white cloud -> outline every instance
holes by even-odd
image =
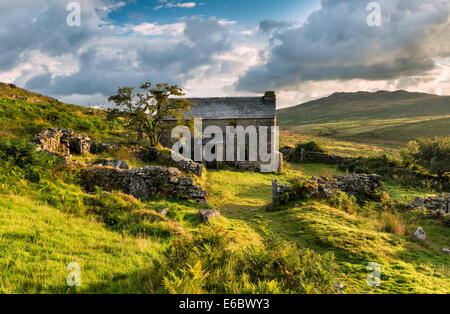
[[[154,7],[153,9],[157,11],[163,8],[193,8],[197,6],[198,5],[194,2],[183,2],[185,3],[179,2],[169,2],[166,0],[164,1],[158,1],[159,3],[163,3],[159,5]]]
[[[143,35],[152,36],[162,35],[169,36],[174,36],[182,34],[185,29],[186,25],[185,23],[177,23],[161,25],[156,23],[148,23],[146,22],[139,25],[133,26],[129,26],[135,33]]]
[[[321,9],[312,13],[305,24],[299,27],[289,27],[278,22],[261,23],[261,29],[270,35],[271,43],[265,63],[256,65],[240,78],[236,88],[254,92],[269,89],[283,90],[294,89],[306,81],[345,81],[358,79],[373,81],[395,80],[402,77],[432,75],[437,66],[436,59],[449,54],[450,4],[449,0],[379,0],[383,12],[382,27],[369,27],[366,21],[367,15],[366,4],[359,1],[345,0],[323,0]]]
[[[99,9],[103,11],[109,12],[114,11],[122,7],[126,6],[126,3],[122,1],[118,1],[120,2],[112,3],[108,4],[101,7]]]

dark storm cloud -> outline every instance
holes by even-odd
[[[204,20],[200,18],[185,18],[184,39],[174,43],[162,40],[131,37],[124,38],[116,37],[101,39],[94,45],[90,44],[77,57],[80,69],[72,75],[55,77],[48,83],[48,79],[42,80],[38,84],[33,78],[27,83],[26,88],[37,88],[38,91],[54,95],[89,94],[100,93],[104,95],[111,95],[118,86],[137,86],[148,80],[155,82],[165,82],[177,84],[194,76],[194,70],[201,66],[214,64],[213,55],[229,50],[228,29],[215,18]]]
[[[323,0],[321,9],[312,13],[303,26],[273,33],[270,39],[271,45],[266,63],[254,66],[244,75],[240,77],[236,89],[257,92],[269,89],[289,88],[305,81],[365,79],[370,80],[392,79],[404,76],[423,74],[435,67],[434,58],[448,54],[448,43],[437,35],[450,32],[449,24],[450,4],[449,0],[380,0],[382,19],[382,27],[368,27],[367,17],[370,12],[366,10],[368,2],[347,0]],[[264,29],[271,29],[269,23]]]
[[[58,56],[62,54],[74,52],[95,35],[98,25],[101,21],[93,9],[96,4],[98,5],[100,1],[79,1],[81,5],[83,27],[69,27],[66,22],[66,18],[69,13],[66,8],[68,2],[64,1],[52,1],[36,0],[32,1],[18,0],[1,0],[0,5],[0,70],[9,70],[18,64],[23,61],[24,55],[33,50],[42,51],[51,56]]]
[[[81,9],[81,27],[69,27],[66,22],[69,13],[66,9],[68,1],[50,0],[27,1],[23,0],[2,0],[0,6],[0,72],[9,71],[31,60],[36,70],[34,75],[31,70],[23,71],[20,79],[26,82],[25,87],[46,94],[62,96],[76,94],[96,94],[111,95],[119,85],[136,86],[147,80],[179,83],[195,75],[194,70],[202,66],[214,66],[214,56],[229,49],[229,26],[215,18],[206,19],[194,17],[184,19],[184,31],[179,34],[178,38],[158,38],[134,36],[132,32],[126,36],[117,35],[124,31],[131,32],[127,27],[114,27],[107,22],[107,14],[115,2],[106,0],[80,1]],[[77,64],[78,69],[68,74],[56,74],[48,64],[63,56],[71,58],[72,64]],[[29,79],[24,79],[24,74],[28,75]],[[39,57],[32,59],[38,53]]]

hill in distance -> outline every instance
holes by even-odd
[[[450,96],[440,96],[422,93],[414,93],[401,90],[395,92],[383,91],[373,92],[335,93],[327,97],[312,101],[293,107],[277,110],[278,122],[282,129],[293,131],[297,133],[342,138],[365,142],[374,142],[385,141],[395,144],[401,144],[420,136],[432,137],[437,136],[450,136]]]

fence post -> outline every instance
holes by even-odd
[[[276,201],[277,195],[277,179],[273,179],[272,182],[272,201]]]
[[[300,161],[302,161],[303,163],[304,159],[304,153],[305,151],[302,147],[301,152],[301,156]]]

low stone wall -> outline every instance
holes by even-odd
[[[424,198],[420,197],[416,197],[414,201],[409,205],[410,209],[418,209],[425,208],[430,211],[433,212],[446,213],[450,213],[450,194],[445,194],[447,195],[441,195],[430,197]]]
[[[67,129],[54,128],[50,128],[42,131],[33,138],[32,142],[37,144],[37,151],[45,151],[53,154],[57,154],[67,156],[74,154],[81,155],[90,152],[90,146],[91,142],[90,138],[82,135],[76,134],[71,130]]]
[[[318,198],[316,197],[331,198],[334,196],[334,192],[338,190],[342,191],[348,194],[370,198],[376,200],[380,197],[380,192],[385,190],[383,183],[380,176],[375,174],[365,175],[367,174],[351,174],[349,175],[336,175],[331,179],[324,177],[317,178],[313,177],[309,182],[310,182],[305,189],[306,193],[311,197]],[[293,190],[293,186],[285,184],[278,185],[275,179],[272,188],[272,200],[275,201],[285,200],[285,195]]]
[[[351,160],[352,158],[351,157],[347,157],[331,154],[322,153],[316,152],[311,152],[303,150],[302,149],[300,161],[306,163],[316,163],[335,164],[339,164],[345,161]]]
[[[361,194],[376,194],[377,192],[385,190],[384,185],[382,181],[382,176],[375,174],[350,174],[348,175],[336,175],[330,179],[325,177],[315,178],[313,176],[312,180],[325,187],[330,190],[340,190],[350,195]]]
[[[158,194],[185,199],[191,199],[199,201],[205,200],[206,194],[205,190],[201,187],[194,184],[193,179],[189,177],[182,177],[180,171],[175,168],[168,168],[152,166],[148,166],[141,168],[135,168],[131,170],[121,170],[116,168],[93,166],[82,169],[80,174],[81,182],[88,191],[95,191],[95,187],[98,186],[108,191],[119,190],[140,199],[147,200]]]
[[[195,162],[182,156],[181,154],[177,154],[179,158],[179,161],[174,161],[171,155],[171,149],[151,148],[138,145],[119,145],[99,142],[91,143],[91,153],[96,154],[108,151],[118,150],[124,148],[132,155],[144,161],[153,161],[170,167],[174,167],[186,173],[196,175],[200,177],[203,175],[203,165]]]

